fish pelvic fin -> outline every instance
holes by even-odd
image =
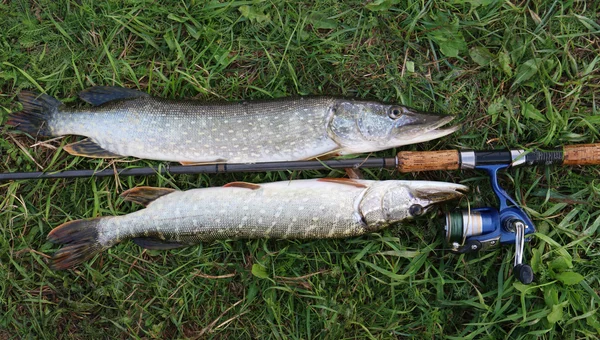
[[[181,161],[179,162],[182,166],[186,166],[205,165],[210,165],[215,164],[226,163],[227,161],[227,159],[223,158],[218,158],[213,160],[200,162],[186,161]]]
[[[48,125],[48,120],[58,108],[63,103],[49,95],[36,93],[29,91],[23,91],[17,95],[23,106],[23,110],[21,111],[9,114],[7,124],[16,127],[17,130],[25,132],[32,136],[53,136]]]
[[[146,206],[158,198],[176,191],[175,189],[167,188],[159,188],[144,186],[138,187],[127,190],[120,195],[124,200],[140,204]]]
[[[90,259],[110,246],[101,245],[98,238],[99,234],[98,230],[100,218],[87,220],[78,220],[67,222],[55,228],[49,233],[47,237],[50,242],[65,245],[60,249],[54,253],[50,260],[50,267],[55,270],[62,270],[71,268],[81,263]]]
[[[112,101],[119,100],[138,98],[143,97],[148,97],[150,96],[146,93],[138,90],[112,86],[96,86],[84,90],[79,93],[79,97],[86,102],[95,106],[99,106]]]
[[[63,149],[72,155],[77,156],[81,156],[93,158],[114,158],[123,157],[123,156],[104,149],[90,138],[87,138],[77,142],[66,145]]]
[[[131,240],[137,245],[143,248],[151,250],[165,250],[178,248],[188,246],[182,243],[169,241],[164,241],[148,237],[138,237]]]
[[[318,160],[323,161],[331,159],[340,156],[341,148],[338,148],[333,150],[322,153],[318,155],[307,158],[304,160]]]

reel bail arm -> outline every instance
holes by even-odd
[[[497,174],[499,170],[508,168],[511,164],[496,164],[492,165],[477,165],[475,169],[485,170],[490,177],[492,188],[499,202],[499,209],[491,207],[486,207],[471,209],[464,209],[452,212],[446,213],[446,235],[447,241],[452,247],[452,252],[461,253],[475,252],[492,248],[502,244],[514,244],[516,248],[513,272],[517,279],[524,284],[530,284],[533,280],[533,272],[530,266],[523,263],[523,252],[526,236],[535,232],[535,226],[523,209],[499,186]]]

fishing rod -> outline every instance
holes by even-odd
[[[600,165],[600,144],[586,144],[582,145],[568,145],[559,150],[547,151],[536,150],[528,152],[524,150],[474,151],[445,150],[441,151],[400,151],[396,157],[384,158],[363,158],[339,160],[278,162],[247,164],[220,164],[181,166],[166,166],[120,169],[90,170],[71,170],[48,173],[44,172],[0,173],[0,181],[14,180],[118,176],[169,174],[222,173],[297,170],[313,170],[351,168],[377,168],[396,169],[401,172],[413,172],[439,170],[473,169],[486,171],[490,178],[493,191],[499,202],[499,207],[486,207],[457,210],[446,213],[446,241],[451,247],[451,251],[459,254],[475,252],[494,248],[502,244],[512,244],[516,245],[513,273],[520,282],[530,284],[534,279],[531,267],[523,262],[524,244],[528,240],[527,236],[535,232],[535,226],[525,211],[500,186],[498,180],[498,171],[512,167],[542,165]]]
[[[374,157],[323,161],[318,160],[308,161],[275,162],[240,164],[227,164],[223,163],[213,164],[175,166],[165,165],[150,167],[124,168],[97,170],[71,170],[51,172],[22,172],[0,173],[0,181],[39,179],[79,178],[96,177],[127,176],[148,176],[160,174],[180,174],[254,172],[297,170],[317,170],[355,168],[373,168],[396,169],[402,173],[423,171],[444,170],[473,169],[483,165],[496,165],[503,164],[511,167],[541,165],[600,165],[600,144],[566,145],[561,150],[547,151],[504,150],[490,151],[465,151],[453,150],[431,151],[400,151],[396,157],[378,158]]]

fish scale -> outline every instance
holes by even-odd
[[[80,92],[80,98],[96,106],[77,109],[64,107],[59,101],[47,95],[39,95],[24,91],[18,95],[24,110],[10,114],[8,123],[23,131],[44,136],[79,135],[88,138],[65,146],[64,150],[74,155],[101,158],[131,156],[140,158],[188,163],[247,163],[304,160],[327,155],[341,155],[377,151],[408,144],[431,140],[453,132],[458,128],[437,129],[450,121],[452,117],[423,113],[400,105],[333,97],[304,97],[242,102],[226,102],[210,103],[188,100],[172,100],[152,97],[140,91],[115,87],[94,87]]]
[[[122,241],[131,239],[140,246],[151,249],[169,249],[213,240],[270,238],[281,239],[316,239],[349,237],[377,231],[394,223],[412,218],[415,211],[423,213],[435,204],[461,196],[466,187],[452,183],[421,181],[382,181],[331,179],[315,179],[286,181],[260,184],[235,182],[222,187],[178,191],[171,189],[142,187],[131,189],[123,193],[124,199],[142,204],[147,208],[122,216],[111,216],[68,222],[52,230],[48,237],[51,242],[66,245],[53,256],[52,260],[54,268],[69,268]]]
[[[312,181],[295,183],[283,182],[262,185],[256,190],[232,187],[226,188],[211,188],[172,193],[154,201],[146,209],[121,217],[117,217],[103,221],[99,227],[101,240],[116,240],[116,230],[127,230],[120,234],[128,237],[149,236],[169,241],[174,241],[190,244],[218,239],[253,238],[324,238],[350,236],[363,233],[367,227],[355,213],[354,201],[366,188]],[[320,188],[317,192],[313,186],[316,182]],[[224,200],[224,195],[230,198]]]
[[[144,97],[125,101],[110,102],[92,113],[87,110],[65,110],[54,116],[50,122],[52,134],[61,135],[76,134],[90,137],[100,145],[120,155],[135,155],[141,158],[190,162],[214,162],[224,160],[236,163],[250,162],[259,159],[285,160],[309,158],[338,148],[337,144],[331,140],[324,129],[332,100],[328,98],[301,99],[288,102],[226,103],[218,105],[210,105],[194,101],[173,101],[157,98]],[[88,124],[91,118],[96,121],[96,127]],[[289,135],[298,136],[290,140]],[[97,126],[111,127],[99,129]]]

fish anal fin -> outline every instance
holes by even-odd
[[[79,93],[79,97],[86,102],[95,106],[97,106],[116,100],[130,99],[144,97],[150,97],[147,93],[142,92],[138,90],[119,87],[111,86],[96,86],[84,90]]]
[[[234,187],[245,188],[253,190],[256,190],[260,188],[261,187],[259,184],[255,184],[251,183],[238,181],[239,182],[232,182],[228,183],[222,187]]]
[[[165,241],[159,240],[154,238],[146,237],[139,237],[137,238],[133,238],[132,241],[139,246],[146,249],[153,250],[165,250],[183,247],[188,245],[182,243]]]
[[[87,138],[77,142],[66,145],[63,149],[72,155],[77,156],[81,156],[93,158],[114,158],[123,157],[123,156],[104,149],[90,138]]]
[[[360,188],[364,188],[368,187],[364,184],[357,181],[353,179],[345,178],[321,178],[316,181],[325,182],[336,183],[340,184],[351,185]]]
[[[158,198],[176,191],[175,189],[167,188],[159,188],[153,187],[143,186],[141,187],[136,187],[125,191],[120,195],[124,200],[140,204],[146,206]]]

